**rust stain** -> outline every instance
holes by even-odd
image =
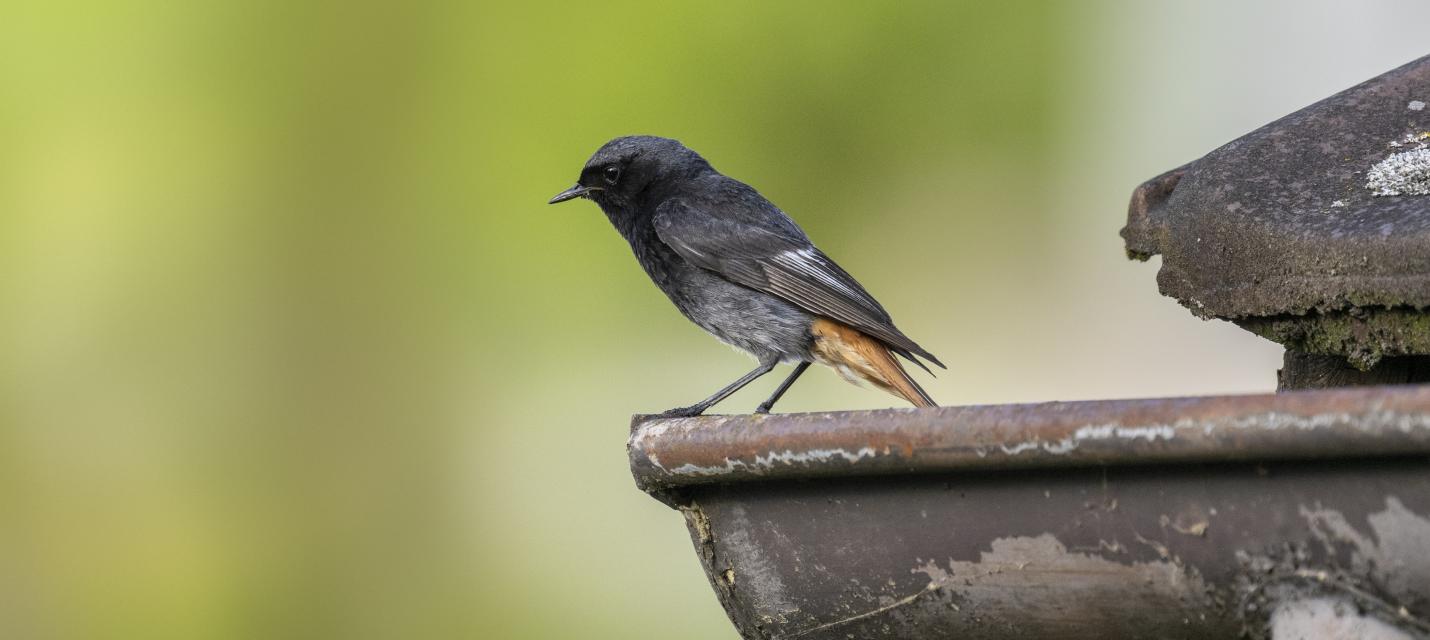
[[[641,487],[652,490],[706,482],[785,477],[798,478],[899,472],[1041,467],[1181,461],[1248,460],[1272,455],[1283,458],[1309,458],[1352,455],[1430,453],[1430,389],[1430,385],[1322,390],[1263,395],[1076,402],[753,416],[712,416],[676,419],[636,419],[629,446],[633,471]]]

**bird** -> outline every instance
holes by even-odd
[[[856,280],[813,243],[795,221],[750,186],[720,173],[702,156],[675,139],[642,135],[617,137],[600,147],[586,162],[575,185],[550,198],[549,205],[582,198],[595,202],[631,248],[648,276],[686,318],[727,344],[756,358],[757,367],[702,401],[663,412],[660,417],[698,416],[782,363],[795,367],[754,413],[767,414],[812,363],[826,364],[851,383],[866,382],[919,407],[938,406],[902,366],[896,355],[932,373],[920,358],[944,369],[944,364],[898,329],[883,306]]]

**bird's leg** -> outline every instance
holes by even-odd
[[[755,413],[760,414],[768,414],[774,405],[810,365],[810,362],[805,361],[798,364],[791,373],[777,388],[769,398],[755,409]]]
[[[770,372],[777,363],[778,359],[771,359],[762,362],[754,369],[708,398],[694,405],[671,409],[660,414],[661,417],[686,417],[697,416],[757,378]]]

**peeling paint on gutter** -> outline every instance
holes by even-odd
[[[683,512],[703,569],[734,625],[747,640],[965,637],[1170,638],[1242,637],[1265,640],[1275,632],[1333,623],[1352,633],[1430,639],[1430,389],[1429,385],[1288,392],[1276,395],[1056,403],[863,412],[635,420],[629,444],[633,472],[641,488]]]
[[[1336,456],[1430,453],[1430,386],[1402,386],[1308,391],[1256,396],[1103,401],[762,416],[715,416],[677,419],[635,418],[629,443],[632,468],[639,485],[646,490],[760,478],[803,478],[847,475],[1128,464],[1260,459],[1305,459]]]
[[[1126,427],[1115,424],[1091,425],[1078,428],[1072,436],[1053,442],[1033,441],[1017,443],[1013,445],[1000,445],[999,449],[1005,454],[1012,456],[1036,450],[1055,455],[1067,454],[1077,449],[1082,441],[1089,440],[1102,440],[1115,439],[1155,441],[1159,439],[1170,440],[1174,438],[1177,430],[1188,425],[1154,425],[1139,427]]]
[[[772,451],[765,455],[757,455],[752,463],[726,458],[724,466],[704,467],[688,463],[668,471],[673,474],[699,476],[717,476],[727,474],[739,469],[759,470],[772,468],[778,465],[795,465],[824,462],[836,459],[843,459],[851,463],[856,463],[867,457],[871,458],[879,454],[868,446],[851,453],[843,449],[816,449],[800,452],[788,450],[781,452]],[[652,462],[659,467],[659,461],[652,457]]]
[[[1359,417],[1346,413],[1306,416],[1282,414],[1272,412],[1226,421],[1198,421],[1183,419],[1171,424],[1125,427],[1118,424],[1092,425],[1078,428],[1072,436],[1055,441],[1033,441],[999,445],[999,450],[1011,457],[1031,450],[1056,455],[1067,454],[1077,449],[1084,441],[1111,440],[1144,440],[1150,442],[1161,440],[1173,440],[1180,432],[1197,431],[1206,436],[1211,436],[1218,430],[1251,429],[1274,431],[1283,429],[1304,430],[1328,429],[1341,425],[1348,425],[1362,432],[1371,433],[1387,429],[1393,429],[1408,434],[1418,430],[1430,429],[1430,414],[1396,414],[1389,412],[1370,412]]]

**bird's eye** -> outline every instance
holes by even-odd
[[[604,169],[603,175],[606,182],[611,185],[615,185],[620,177],[621,169],[617,166],[609,166]]]

